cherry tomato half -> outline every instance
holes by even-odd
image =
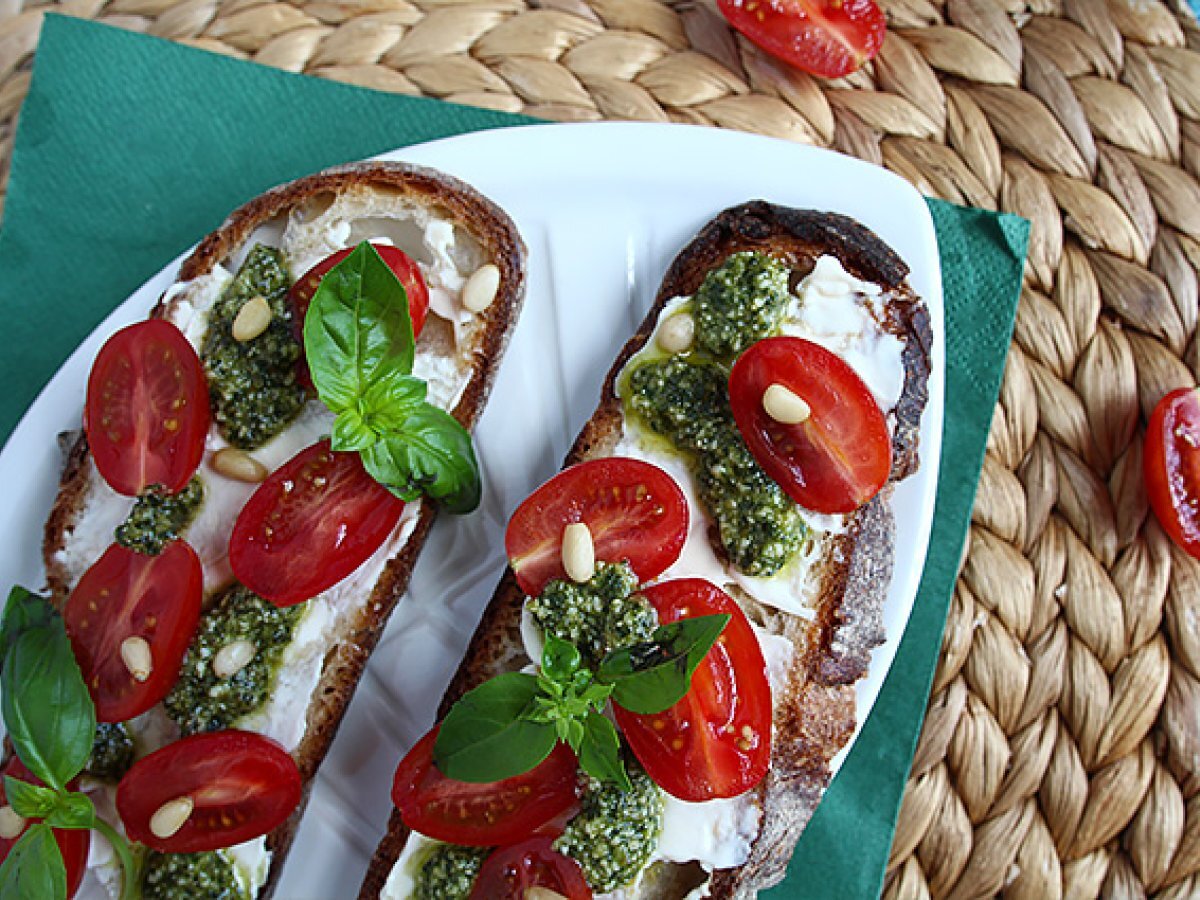
[[[265,834],[284,822],[301,801],[301,775],[291,756],[279,744],[259,734],[234,730],[191,735],[168,745],[134,763],[117,787],[116,806],[129,837],[161,852],[186,853],[222,849]],[[166,804],[186,798],[192,808],[180,826],[165,838],[155,834],[150,822]]]
[[[891,470],[892,447],[886,420],[869,388],[845,361],[819,345],[801,338],[777,337],[756,342],[736,362],[730,376],[731,405],[738,428],[757,461],[791,498],[806,508],[823,513],[843,513],[853,511],[874,496],[886,482]],[[783,425],[768,414],[763,407],[763,395],[772,384],[780,384],[804,400],[812,412],[806,420],[796,425]]]
[[[158,556],[143,555],[114,543],[84,574],[68,599],[64,612],[65,627],[96,710],[100,722],[121,722],[145,712],[164,698],[178,678],[182,660],[197,627],[203,599],[203,571],[195,551],[183,540],[169,542]],[[148,649],[147,671],[134,675],[126,661],[139,662],[135,650],[121,648],[127,639],[140,637]]]
[[[886,20],[875,0],[718,0],[718,8],[733,26],[753,42],[775,56],[812,74],[827,77],[838,77],[851,73],[877,54],[885,38]]]
[[[703,579],[679,579],[658,584],[642,590],[664,623],[705,615],[728,614],[733,617],[694,674],[688,694],[674,706],[659,715],[639,715],[614,705],[615,719],[633,751],[651,778],[670,795],[692,802],[737,796],[755,786],[765,776],[770,760],[772,701],[763,653],[752,628],[737,603],[723,591]]]
[[[192,345],[175,325],[161,319],[153,319],[118,330],[100,349],[89,376],[84,414],[84,427],[95,465],[106,482],[122,495],[135,496],[151,485],[162,485],[169,494],[183,490],[201,462],[211,417],[206,379],[202,365]]]
[[[475,881],[469,900],[525,900],[529,889],[536,886],[547,888],[570,900],[592,900],[592,892],[577,862],[553,849],[551,837],[536,837],[512,846],[499,848],[487,857]]]
[[[64,861],[66,870],[67,896],[72,898],[78,889],[86,870],[90,844],[89,831],[80,829],[54,829],[53,834]],[[17,756],[13,755],[0,772],[0,806],[8,805],[3,780],[5,776],[36,785],[43,785],[41,781],[26,768]],[[31,824],[41,820],[29,819],[18,836],[11,838],[0,837],[0,864],[6,859],[13,847]],[[77,784],[73,782],[67,786],[71,790],[77,790]]]
[[[678,558],[688,533],[688,511],[685,495],[669,474],[649,463],[631,458],[611,457],[584,462],[566,469],[539,487],[515,511],[506,530],[505,545],[507,554],[522,590],[534,597],[549,580],[566,577],[561,558],[562,533],[567,524],[586,522],[593,538],[596,561],[611,562],[628,561],[642,582],[658,576]]]
[[[250,590],[283,608],[306,600],[337,584],[367,560],[379,547],[396,526],[405,504],[365,472],[358,453],[332,451],[328,439],[306,448],[280,467],[255,490],[236,520],[230,538],[229,557],[233,574]]]
[[[472,846],[503,846],[521,841],[577,804],[577,760],[566,744],[559,743],[545,760],[527,773],[494,783],[469,783],[446,778],[433,763],[433,748],[438,730],[436,726],[411,749],[398,766],[393,782],[392,797],[406,826],[426,836],[446,842]]]
[[[1143,466],[1148,498],[1157,518],[1174,542],[1192,556],[1200,558],[1200,393],[1195,389],[1184,388],[1170,392],[1161,399],[1153,411],[1147,426],[1143,455]]]

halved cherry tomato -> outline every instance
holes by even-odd
[[[121,722],[143,713],[162,700],[176,682],[184,656],[198,624],[203,598],[203,571],[195,551],[183,540],[169,542],[158,556],[143,555],[114,543],[84,574],[68,599],[64,613],[65,626],[100,722]],[[139,681],[122,658],[122,642],[139,636],[149,645],[149,672]]]
[[[553,849],[551,837],[536,837],[512,846],[499,848],[487,857],[475,881],[469,900],[525,900],[527,890],[537,885],[551,890],[570,900],[591,900],[593,894],[577,862]]]
[[[669,474],[649,463],[631,458],[613,457],[584,462],[566,469],[539,487],[515,511],[506,530],[505,543],[508,558],[523,591],[534,597],[549,580],[566,577],[561,558],[562,533],[567,524],[582,522],[587,523],[594,543],[596,560],[607,562],[628,561],[642,582],[658,576],[678,558],[688,533],[688,511],[685,495]]]
[[[89,376],[84,415],[84,427],[93,458],[101,476],[119,493],[134,497],[151,485],[162,485],[169,494],[182,491],[201,462],[210,421],[209,399],[204,369],[192,345],[175,325],[161,319],[153,319],[118,330],[101,348]]]
[[[718,7],[731,24],[753,42],[772,54],[812,74],[827,77],[838,77],[854,71],[878,52],[885,38],[886,20],[875,0],[718,0]]]
[[[651,778],[671,795],[692,802],[736,796],[755,786],[765,776],[770,760],[772,701],[762,649],[749,623],[737,603],[723,591],[703,579],[690,578],[663,582],[642,590],[664,623],[705,615],[728,614],[733,617],[694,674],[688,694],[668,711],[653,715],[634,714],[614,704],[615,718],[629,745]]]
[[[276,742],[256,733],[230,730],[191,735],[168,745],[134,763],[117,787],[116,806],[129,837],[161,852],[186,853],[222,849],[265,834],[284,822],[301,801],[301,774],[291,756]],[[150,826],[153,817],[166,803],[186,797],[193,807],[180,827],[166,838],[156,835]]]
[[[1143,466],[1148,498],[1157,518],[1174,542],[1192,556],[1200,558],[1200,393],[1195,389],[1182,388],[1168,393],[1157,404],[1148,422],[1143,453]]]
[[[472,846],[503,846],[521,841],[577,804],[577,758],[565,744],[559,743],[545,760],[527,773],[494,783],[469,783],[446,778],[433,763],[433,748],[438,730],[436,726],[411,749],[398,766],[393,782],[392,799],[408,827],[428,837],[447,842]]]
[[[53,829],[54,838],[62,855],[66,870],[67,896],[72,898],[78,889],[86,869],[90,844],[89,831],[80,829]],[[17,756],[13,755],[0,772],[0,806],[8,805],[3,780],[5,776],[36,785],[44,784],[26,768]],[[0,864],[5,860],[13,847],[31,824],[41,820],[32,818],[15,838],[0,837]],[[77,784],[73,782],[68,785],[69,790],[77,790]]]
[[[869,388],[845,361],[819,345],[801,338],[777,337],[756,342],[736,362],[730,375],[730,398],[735,421],[752,454],[767,473],[800,505],[823,514],[852,512],[876,494],[886,482],[891,470],[892,447],[886,420]],[[780,384],[806,401],[812,414],[800,424],[783,425],[764,411],[763,395],[772,384]]]
[[[332,451],[328,439],[304,449],[264,480],[245,505],[231,530],[229,557],[233,573],[244,586],[282,608],[310,599],[348,576],[376,551],[398,523],[405,504],[367,474],[357,453]]]

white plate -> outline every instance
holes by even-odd
[[[936,238],[926,204],[910,185],[884,170],[831,152],[729,131],[688,126],[606,123],[533,126],[477,133],[400,150],[385,156],[433,166],[471,182],[511,214],[529,247],[529,291],[524,311],[476,436],[486,487],[480,511],[467,518],[442,517],[434,529],[404,599],[385,633],[319,777],[277,896],[293,900],[352,896],[387,822],[392,771],[404,751],[430,726],[439,699],[503,568],[502,533],[507,516],[532,489],[555,472],[577,431],[594,409],[603,377],[616,353],[645,315],[667,264],[699,227],[725,207],[753,198],[848,214],[872,228],[909,263],[912,285],[930,307],[935,338],[929,404],[922,423],[920,472],[896,490],[897,567],[884,612],[888,637],[858,691],[862,719],[873,703],[898,646],[921,576],[933,511],[943,412],[943,310]],[[54,443],[59,433],[79,426],[86,373],[102,341],[122,324],[141,319],[175,275],[177,259],[118,308],[73,354],[23,418],[0,456],[0,477],[8,501],[0,507],[0,585],[42,585],[41,525],[54,497],[61,462]]]

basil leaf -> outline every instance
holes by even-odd
[[[440,501],[450,512],[468,513],[478,506],[481,495],[480,473],[468,432],[445,410],[426,404],[414,409],[399,427],[382,435],[376,444],[362,452],[363,464],[369,474],[402,500],[411,500],[423,492]]]
[[[546,676],[557,682],[570,681],[577,672],[581,663],[581,656],[577,648],[570,643],[552,634],[547,634],[542,655],[541,667]]]
[[[523,673],[506,673],[488,681],[464,695],[452,708],[442,723],[434,745],[434,763],[447,778],[474,783],[494,782],[530,771],[548,756],[557,742],[555,727],[547,723],[531,721],[524,716],[532,707],[538,692],[535,676]]]
[[[91,752],[96,725],[94,704],[88,694],[61,619],[25,631],[13,642],[0,675],[0,710],[17,754],[29,770],[48,786],[60,791],[82,770]]]
[[[27,629],[53,621],[57,614],[46,599],[19,586],[13,586],[3,609],[3,617],[0,621],[0,665],[2,665],[12,644],[19,635]]]
[[[588,774],[603,781],[615,782],[625,792],[633,789],[620,757],[620,741],[615,728],[611,721],[599,712],[590,712],[583,722],[583,738],[577,751],[581,768]]]
[[[10,776],[4,776],[5,797],[16,813],[24,818],[45,818],[56,806],[59,796],[55,790],[41,785],[32,784]]]
[[[670,708],[687,694],[693,673],[728,623],[730,615],[722,614],[685,619],[659,627],[650,641],[614,651],[604,658],[599,666],[598,677],[602,682],[613,684],[612,700],[629,711],[640,714],[655,714]]]
[[[313,382],[322,401],[335,413],[351,407],[364,395],[371,384],[394,373],[407,374],[411,372],[415,353],[415,344],[406,293],[400,281],[374,248],[364,241],[324,276],[312,299],[304,324],[304,347]]]
[[[62,856],[49,826],[40,823],[31,825],[12,848],[0,868],[0,898],[65,898],[67,894],[66,871]]]
[[[77,792],[69,792],[57,796],[57,805],[45,818],[46,823],[54,828],[77,829],[91,829],[95,822],[95,808],[90,798],[85,794]]]
[[[413,376],[391,371],[370,384],[362,397],[361,405],[365,421],[376,433],[399,429],[413,411],[425,404],[428,388],[425,382]]]
[[[348,408],[337,414],[331,433],[331,449],[344,452],[366,450],[378,440],[378,433],[370,427],[356,409]]]

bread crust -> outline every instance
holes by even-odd
[[[617,393],[618,378],[625,365],[651,339],[661,311],[672,298],[694,295],[706,273],[736,252],[758,250],[784,260],[796,273],[807,274],[820,255],[834,254],[852,276],[881,286],[887,296],[885,329],[903,340],[904,386],[893,419],[893,464],[889,482],[876,497],[846,518],[846,533],[831,539],[819,564],[821,587],[815,620],[758,609],[772,630],[792,640],[798,650],[789,671],[787,688],[776,694],[772,762],[767,778],[754,790],[764,813],[746,864],[712,873],[708,896],[722,900],[751,897],[782,880],[795,845],[831,778],[830,762],[852,737],[856,724],[854,683],[866,674],[872,650],[884,641],[882,610],[893,567],[895,526],[890,504],[895,483],[917,469],[920,419],[928,398],[932,335],[928,309],[907,283],[908,267],[888,245],[857,221],[835,213],[782,207],[758,199],[722,211],[682,249],[669,267],[647,317],[616,358],[603,384],[599,404],[564,460],[564,466],[611,454],[622,434],[622,405]],[[505,572],[439,708],[439,720],[462,694],[495,675],[528,662],[521,648],[519,625],[524,596],[511,570]],[[359,900],[378,897],[402,848],[408,831],[393,810],[388,832],[374,854]],[[664,890],[661,882],[640,892],[642,897],[682,897],[696,882],[680,878],[685,887]]]
[[[188,281],[209,273],[243,245],[259,226],[313,199],[361,187],[394,193],[434,210],[469,233],[481,247],[484,258],[500,269],[500,285],[494,302],[473,317],[466,355],[469,370],[466,385],[450,414],[470,430],[481,415],[523,303],[526,287],[526,249],[516,225],[499,207],[465,182],[432,169],[405,163],[368,161],[335,167],[268,190],[232,212],[218,229],[206,237],[180,266],[178,281]],[[413,530],[398,553],[389,560],[370,593],[357,608],[342,617],[325,655],[319,680],[308,707],[305,734],[293,753],[305,785],[304,799],[290,818],[267,836],[267,847],[273,852],[269,876],[258,897],[271,897],[303,812],[314,777],[331,744],[368,659],[404,590],[437,512],[437,505],[425,498],[420,503]],[[48,583],[56,603],[66,602],[69,576],[56,558],[90,489],[94,470],[88,463],[87,439],[81,433],[68,453],[57,499],[45,526],[43,547]],[[158,318],[166,314],[162,298],[150,314]],[[417,345],[419,353],[432,329],[427,328]]]

